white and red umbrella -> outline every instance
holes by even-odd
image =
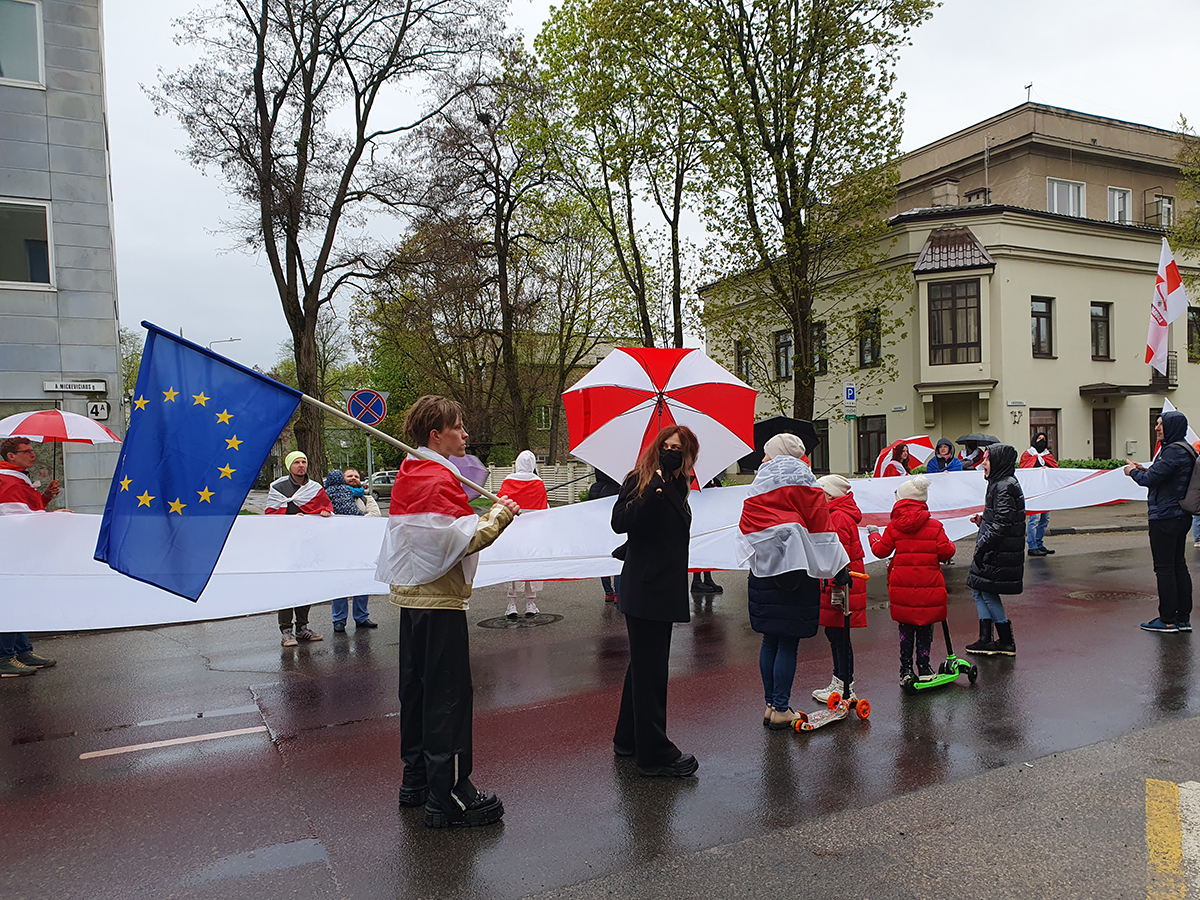
[[[103,443],[121,443],[120,438],[113,432],[95,420],[76,414],[55,409],[15,414],[0,420],[0,439],[11,437],[25,437],[37,442],[72,442],[96,444]]]
[[[906,445],[911,459],[917,459],[922,465],[935,453],[930,437],[922,435],[905,438],[895,441],[883,448],[878,457],[874,469],[874,477],[882,477],[884,468],[889,460],[891,460],[894,448],[901,445]]]
[[[701,449],[693,473],[702,486],[733,462],[754,450],[753,420],[756,391],[696,349],[616,348],[562,396],[568,420],[570,450],[573,454],[618,480],[633,469],[643,448],[665,427],[675,424],[688,427],[697,435]]]

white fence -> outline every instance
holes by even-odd
[[[578,502],[580,492],[587,490],[595,482],[594,471],[590,465],[580,462],[571,462],[559,465],[538,465],[538,473],[545,483],[551,505],[560,505]],[[505,477],[513,473],[514,467],[499,467],[489,465],[489,474],[484,486],[494,492],[498,491]]]

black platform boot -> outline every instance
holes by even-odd
[[[1016,650],[1011,621],[1001,623],[996,623],[996,629],[998,634],[993,653],[1000,655],[1015,656]]]
[[[996,645],[993,639],[993,621],[989,619],[981,619],[979,622],[980,630],[978,642],[967,645],[965,649],[967,653],[979,655],[993,655],[996,651]]]
[[[723,589],[719,584],[715,584],[711,571],[703,573],[703,582],[712,593],[723,593]]]

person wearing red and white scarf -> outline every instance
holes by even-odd
[[[285,456],[285,467],[289,474],[273,482],[270,486],[264,512],[269,515],[317,515],[324,517],[333,517],[333,504],[319,480],[309,479],[307,473],[308,457],[301,451],[294,451]],[[309,604],[278,611],[278,622],[281,634],[281,644],[285,647],[295,647],[300,642],[319,642],[324,638],[309,627]]]
[[[1048,511],[1027,514],[1027,552],[1030,557],[1041,557],[1052,555],[1056,552],[1044,546],[1043,539],[1049,523],[1050,515]],[[1035,434],[1032,446],[1021,454],[1017,468],[1059,468],[1058,463],[1048,447],[1048,440],[1046,432],[1039,432]]]
[[[744,501],[735,547],[738,564],[749,563],[749,610],[752,628],[763,635],[760,662],[766,705],[764,724],[773,729],[791,728],[798,716],[790,707],[790,694],[795,675],[798,640],[816,635],[820,616],[821,579],[833,578],[840,587],[849,583],[849,557],[831,520],[825,492],[802,457],[805,453],[804,444],[796,435],[779,434],[766,441],[763,461]]]
[[[389,520],[377,567],[376,579],[391,584],[391,603],[400,607],[399,671],[401,754],[404,770],[398,801],[401,807],[425,806],[425,825],[432,827],[493,824],[503,818],[503,804],[495,795],[478,790],[472,783],[472,697],[467,610],[479,552],[493,542],[521,509],[505,496],[482,517],[473,510],[448,458],[465,456],[467,436],[459,403],[430,394],[418,399],[405,416],[404,432],[422,458],[410,455],[403,461],[392,490]]]
[[[45,506],[60,493],[59,481],[52,481],[42,493],[35,488],[26,471],[36,463],[36,456],[29,438],[12,437],[0,441],[0,515],[20,515],[44,512]],[[27,633],[0,633],[0,677],[13,677],[37,674],[37,669],[54,666],[57,661],[35,654]]]
[[[518,455],[514,465],[514,472],[503,480],[499,493],[512,499],[523,511],[549,509],[548,496],[543,480],[536,474],[536,458],[530,450],[524,450]],[[536,603],[536,595],[545,587],[542,581],[515,581],[508,583],[506,616],[512,620],[518,617],[516,602],[517,594],[524,591],[526,602],[525,617],[532,617],[540,613]]]

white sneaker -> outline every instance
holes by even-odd
[[[518,613],[517,607],[514,599],[510,598],[508,602],[506,613],[506,617],[511,618],[517,618],[519,614]]]
[[[535,602],[531,599],[527,601],[525,616],[528,617],[532,617],[539,614],[539,610]]]
[[[843,695],[843,699],[851,701],[857,701],[857,696],[855,690],[855,682],[851,682],[849,687],[848,694]]]
[[[823,689],[813,690],[812,695],[813,699],[819,703],[823,704],[827,702],[832,693],[836,692],[842,695],[843,687],[843,682],[834,675],[829,686]]]

